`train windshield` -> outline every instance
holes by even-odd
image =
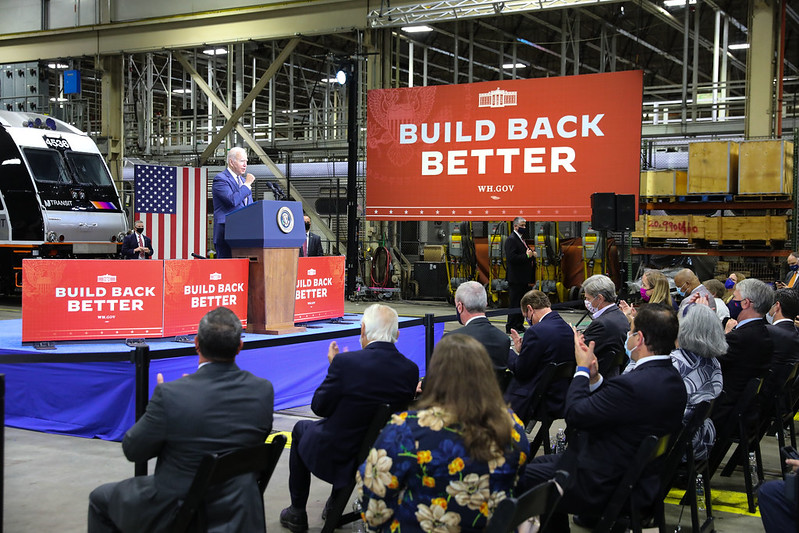
[[[66,162],[59,151],[45,149],[25,148],[24,152],[35,180],[40,183],[49,184],[80,185],[94,187],[112,185],[111,178],[99,154],[86,153],[69,151],[63,152],[66,158]]]

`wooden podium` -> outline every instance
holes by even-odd
[[[295,327],[294,322],[294,310],[299,248],[305,240],[305,230],[301,202],[258,201],[226,216],[225,239],[231,247],[233,257],[249,259],[247,328],[246,332],[277,335],[305,331],[305,327]]]

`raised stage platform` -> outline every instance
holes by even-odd
[[[130,359],[133,349],[123,341],[57,342],[55,350],[39,350],[21,343],[21,320],[0,320],[0,373],[6,374],[6,425],[25,429],[107,440],[120,440],[135,421],[135,368]],[[341,322],[322,321],[311,323],[305,332],[281,336],[244,334],[244,348],[237,358],[239,367],[271,381],[275,389],[275,411],[310,404],[313,393],[328,372],[327,348],[331,340],[336,340],[342,350],[358,351],[361,315],[346,314]],[[162,373],[168,382],[196,370],[197,358],[193,344],[181,343],[171,339],[147,339],[151,358],[149,375],[150,395],[155,387],[157,373]],[[425,328],[420,319],[400,318],[398,349],[418,365],[423,375],[425,367]],[[434,336],[437,341],[443,333],[443,324],[436,324]]]

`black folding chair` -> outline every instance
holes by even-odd
[[[204,503],[209,488],[243,474],[256,473],[258,488],[262,497],[288,439],[283,435],[276,435],[270,444],[263,444],[222,454],[212,454],[203,458],[189,490],[169,528],[170,533],[206,533],[208,526]]]
[[[543,443],[545,454],[551,454],[549,443],[549,429],[556,418],[547,410],[547,399],[550,394],[550,390],[553,384],[561,380],[569,379],[574,375],[576,364],[573,360],[568,362],[552,363],[548,364],[536,387],[531,403],[528,417],[525,421],[528,432],[532,431],[531,421],[537,421],[541,424],[539,429],[530,445],[530,457],[534,457]]]
[[[599,373],[606,377],[613,377],[622,373],[627,364],[627,356],[625,351],[617,352],[613,351],[609,357],[606,357],[598,369]]]
[[[594,531],[596,533],[610,532],[614,525],[623,518],[622,511],[628,510],[629,527],[635,533],[640,533],[642,529],[642,506],[638,503],[634,489],[647,467],[667,453],[671,439],[670,435],[659,437],[651,435],[644,438],[633,460],[630,464],[609,501]],[[665,532],[664,524],[659,528],[661,533]],[[662,499],[659,503],[662,507]]]
[[[517,498],[506,498],[498,504],[483,533],[513,533],[519,525],[532,517],[540,516],[541,530],[544,530],[551,515],[569,484],[569,474],[564,471],[557,471],[554,478],[528,490]]]
[[[776,431],[780,451],[786,444],[784,430],[788,427],[791,444],[796,449],[796,436],[794,422],[794,417],[796,413],[792,396],[792,390],[799,368],[799,363],[795,364],[781,369],[782,371],[777,373],[781,387],[773,396],[773,410],[770,414],[770,418],[773,422],[772,426]],[[783,474],[786,474],[790,469],[780,457],[780,462]]]
[[[331,533],[336,529],[361,518],[356,512],[343,513],[356,486],[355,471],[353,471],[348,486],[335,490],[332,504],[328,509],[321,533]],[[392,412],[390,404],[380,404],[377,409],[365,434],[360,448],[356,456],[356,469],[365,461],[380,432],[386,424]]]
[[[506,367],[504,368],[495,368],[495,375],[501,391],[504,394],[507,388],[512,380],[513,376],[513,372]]]

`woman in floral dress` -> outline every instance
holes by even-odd
[[[423,399],[417,405],[418,409],[393,415],[356,475],[362,495],[363,515],[368,530],[395,533],[425,532],[453,533],[483,530],[498,503],[510,495],[529,452],[529,444],[520,421],[505,404],[493,374],[492,364],[483,345],[473,338],[462,334],[449,334],[435,348],[427,373]]]

